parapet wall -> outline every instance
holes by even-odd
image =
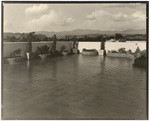
[[[106,50],[106,52],[109,50],[117,50],[121,48],[125,48],[126,50],[126,51],[130,49],[132,52],[136,52],[135,51],[137,48],[138,46],[140,49],[141,50],[146,50],[146,42],[138,42],[135,41],[131,42],[106,42],[105,46]]]
[[[105,46],[106,54],[108,50],[118,50],[120,48],[125,48],[126,50],[130,50],[129,49],[133,52],[135,52],[136,48],[139,47],[141,51],[142,50],[146,50],[146,42],[144,41],[139,42],[135,41],[129,41],[125,42],[105,42]],[[82,51],[83,48],[88,49],[94,49],[99,50],[101,47],[101,42],[79,42],[79,44],[78,48],[80,51],[81,53]]]
[[[146,48],[146,42],[138,42],[134,41],[132,42],[106,42],[105,45],[106,53],[109,50],[118,50],[120,48],[125,48],[127,50],[131,49],[133,53],[135,51],[138,46],[140,49],[141,50],[145,50]],[[3,57],[9,57],[11,52],[12,53],[15,50],[19,48],[22,49],[21,54],[22,57],[25,57],[26,55],[27,48],[28,46],[27,42],[4,42],[3,45]],[[101,46],[101,43],[99,42],[79,42],[78,45],[78,49],[79,49],[81,53],[83,48],[90,49],[94,49],[99,50]],[[37,47],[39,47],[45,45],[46,45],[51,48],[52,46],[52,42],[32,42],[32,52],[36,52]],[[62,45],[65,45],[68,51],[70,51],[73,46],[73,42],[57,42],[56,47],[57,50],[60,51]]]
[[[28,43],[26,42],[4,42],[3,45],[3,57],[9,57],[11,53],[15,50],[19,48],[22,49],[21,54],[22,57],[26,57],[27,47],[28,49]],[[36,52],[37,47],[39,47],[45,45],[46,45],[51,48],[52,46],[52,42],[32,42],[32,52]],[[59,52],[61,48],[64,44],[65,45],[67,50],[70,51],[73,47],[73,42],[57,42],[56,47],[56,48]]]

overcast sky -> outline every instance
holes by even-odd
[[[136,29],[145,29],[146,27],[146,4],[138,4],[140,3],[134,4],[125,3],[117,4],[112,3],[104,4],[100,3],[92,4],[9,4],[4,3],[4,32],[21,32],[42,31],[65,31],[77,29],[83,29],[104,30],[115,30]]]

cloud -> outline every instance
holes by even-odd
[[[57,12],[53,10],[48,10],[50,11],[46,14],[41,15],[39,18],[33,19],[27,22],[27,28],[29,28],[35,31],[44,30],[46,29],[49,30],[47,29],[52,30],[56,30],[54,29],[61,27],[59,26],[69,25],[75,22],[75,19],[71,17],[68,17],[64,16],[62,12],[60,11]]]
[[[144,14],[144,13],[140,11],[136,11],[136,12],[132,14],[133,17],[138,18],[142,20],[145,20],[146,18],[146,14]]]
[[[100,17],[102,17],[106,16],[104,17],[111,16],[109,13],[103,10],[97,10],[93,12],[89,15],[87,15],[87,18],[91,20],[92,20],[96,19]]]
[[[139,8],[137,9],[145,7],[145,4],[139,3],[122,3],[124,4],[116,3],[110,4],[108,3],[104,3],[106,4],[101,4],[102,7],[112,8],[110,9],[114,8],[118,8],[116,9],[121,8],[126,9],[124,8],[132,9]]]
[[[42,4],[38,5],[33,5],[33,6],[26,9],[25,10],[25,14],[28,15],[38,15],[43,14],[47,12],[49,8],[47,4]]]
[[[49,13],[47,14],[45,14],[41,16],[38,18],[30,20],[28,23],[33,24],[42,24],[51,23],[55,22],[55,21],[57,17],[56,12],[53,10],[49,10]]]
[[[127,17],[129,16],[120,12],[117,14],[112,16],[112,19],[115,21],[126,21],[130,20],[130,17]]]
[[[63,24],[62,25],[62,26],[66,26],[71,25],[75,22],[75,19],[71,17],[65,19]]]
[[[86,15],[86,19],[87,18],[85,22],[81,26],[85,28],[84,26],[86,26],[86,28],[93,29],[96,27],[97,28],[101,28],[103,30],[121,30],[129,28],[139,29],[147,27],[146,26],[146,14],[141,11],[135,11],[129,14],[130,13],[126,14],[125,13],[124,11],[121,11],[117,13],[118,12],[111,14],[113,13],[109,12],[102,10],[96,10],[94,11],[90,14]]]
[[[70,17],[66,19],[66,23],[70,23],[68,24],[75,22],[75,21],[76,20],[71,17]]]
[[[127,21],[144,20],[146,19],[146,15],[142,12],[141,11],[137,11],[134,13],[130,15],[125,14],[121,12],[120,12],[116,14],[110,14],[109,12],[102,10],[97,10],[93,11],[90,15],[85,16],[89,19],[87,20],[93,20],[97,19],[103,21],[103,20],[106,21],[112,21],[121,22],[125,21],[123,22]]]

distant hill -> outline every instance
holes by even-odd
[[[146,34],[146,30],[144,29],[131,29],[120,31],[106,31],[96,30],[82,29],[75,29],[77,30],[67,31],[54,32],[42,31],[37,31],[36,34],[41,34],[45,35],[49,37],[52,37],[55,33],[57,36],[58,37],[63,37],[67,35],[80,35],[95,34],[102,34],[113,35],[117,33],[126,34]]]
[[[120,33],[125,34],[146,34],[146,29],[129,29],[121,31],[120,32]]]
[[[114,35],[115,33],[119,33],[124,35],[129,34],[146,34],[146,30],[144,29],[129,29],[121,31],[104,31],[98,30],[82,29],[74,29],[76,30],[68,31],[53,32],[45,31],[39,31],[35,32],[36,34],[45,35],[48,37],[52,37],[55,33],[56,34],[58,38],[65,37],[67,35],[76,35],[80,36],[80,35],[95,34],[101,34]],[[22,34],[20,33],[6,33],[8,32],[4,33],[4,38],[8,37],[7,36],[11,37],[13,36],[18,37]]]

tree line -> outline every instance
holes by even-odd
[[[35,32],[32,32],[28,33],[23,33],[19,35],[21,36],[16,37],[18,36],[7,36],[2,40],[5,42],[28,42],[28,41],[30,38],[32,42],[50,41],[54,40],[53,39],[53,37],[47,37],[46,35],[40,34],[36,34]],[[109,40],[113,39],[121,41],[127,41],[125,40],[129,39],[129,35],[125,36],[121,35],[123,34],[117,33],[114,35],[93,35],[95,36],[90,35],[86,35],[78,36],[76,35],[78,41],[85,42],[83,41],[94,42],[101,42],[103,40]],[[62,38],[57,39],[57,41],[74,41],[74,37],[73,35],[71,36],[66,36]],[[133,37],[135,36],[133,34],[132,37],[134,39]],[[140,36],[139,34],[138,36]]]

